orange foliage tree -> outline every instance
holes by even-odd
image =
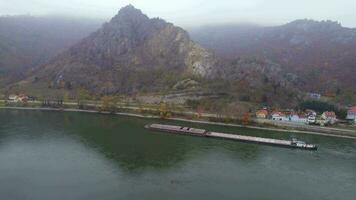
[[[249,124],[250,122],[250,114],[251,113],[247,112],[245,113],[244,114],[242,119],[242,123],[245,125]]]

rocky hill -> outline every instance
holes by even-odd
[[[242,57],[248,57],[252,56],[269,60],[280,65],[282,70],[286,73],[292,73],[298,75],[300,83],[300,89],[306,92],[318,92],[324,95],[331,96],[345,96],[355,95],[356,87],[356,29],[342,27],[339,23],[330,21],[297,20],[285,25],[273,27],[263,27],[251,25],[212,26],[195,29],[190,31],[193,39],[201,44],[205,47],[213,50],[220,56],[230,60]]]
[[[122,95],[136,93],[153,93],[157,92],[203,94],[214,98],[208,100],[209,104],[217,99],[226,104],[233,104],[237,102],[259,105],[274,105],[282,107],[291,107],[301,101],[305,96],[306,92],[318,92],[344,95],[350,92],[353,96],[354,82],[354,59],[353,54],[354,30],[341,27],[338,23],[330,22],[318,22],[306,20],[296,21],[286,25],[277,27],[262,27],[250,25],[226,27],[210,27],[191,31],[193,38],[201,43],[204,47],[192,41],[188,33],[184,30],[158,18],[149,18],[139,10],[130,5],[121,9],[113,18],[99,29],[45,63],[38,65],[28,72],[24,80],[15,84],[10,85],[6,90],[12,91],[23,91],[27,93],[46,95],[50,93],[61,93],[63,98],[63,91],[69,92],[74,95],[80,90],[89,92],[92,96],[101,95]]]
[[[130,5],[122,8],[116,16],[112,18],[110,22],[106,23],[98,30],[55,58],[50,62],[33,72],[33,76],[21,84],[29,84],[35,87],[48,87],[58,89],[62,88],[66,89],[83,88],[97,94],[104,94],[127,93],[135,91],[147,90],[151,91],[163,89],[175,84],[179,79],[185,76],[206,77],[210,77],[214,75],[215,59],[212,53],[206,50],[190,40],[188,33],[182,29],[157,18],[150,19],[139,10]]]
[[[191,40],[189,34],[184,30],[158,18],[150,19],[139,10],[130,5],[121,9],[118,14],[96,31],[43,65],[32,70],[26,79],[9,87],[9,91],[21,91],[35,95],[58,95],[63,96],[64,91],[77,95],[78,91],[88,91],[92,96],[103,95],[122,95],[136,93],[150,93],[155,92],[191,94],[194,96],[202,94],[207,97],[212,97],[209,102],[221,101],[224,105],[236,102],[248,102],[252,104],[279,105],[290,105],[296,102],[303,92],[295,88],[299,83],[298,77],[292,73],[288,73],[278,64],[268,59],[251,56],[230,59],[220,58]]]
[[[8,16],[4,17],[0,17],[0,84],[5,84],[20,80],[25,77],[27,71],[47,62],[63,50],[71,46],[97,29],[101,25],[100,20],[92,20],[75,18],[55,17],[43,17],[21,16]]]

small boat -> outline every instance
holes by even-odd
[[[296,147],[294,148],[308,149],[313,150],[317,150],[318,147],[316,145],[310,144],[305,143],[307,142],[301,141],[300,141],[294,138],[293,140],[292,138],[291,145],[292,146]]]

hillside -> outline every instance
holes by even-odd
[[[268,59],[254,56],[247,56],[242,58],[222,59],[214,55],[213,51],[207,50],[191,40],[189,34],[184,30],[158,18],[151,19],[133,6],[128,6],[123,8],[108,22],[102,25],[102,27],[44,64],[36,67],[29,72],[25,79],[6,88],[6,93],[15,92],[22,92],[37,96],[57,98],[63,98],[65,92],[75,98],[83,91],[93,97],[106,95],[159,94],[182,94],[185,99],[198,99],[208,109],[214,108],[232,110],[240,106],[245,111],[252,105],[294,106],[303,96],[303,92],[297,88],[301,82],[298,76],[290,72],[286,72],[281,65]]]
[[[324,37],[333,39],[336,44],[343,48],[353,42],[353,29],[347,29],[341,37],[336,37],[337,33],[331,34],[332,30],[344,29],[339,24],[330,22],[298,21],[279,27],[263,27],[248,25],[233,27],[210,27],[191,31],[193,38],[203,44],[208,50],[191,40],[189,34],[181,28],[158,18],[149,18],[139,10],[130,5],[121,9],[110,21],[102,25],[99,29],[49,60],[30,69],[23,80],[6,88],[6,93],[13,92],[23,92],[41,96],[56,95],[63,97],[64,92],[69,94],[73,97],[77,96],[78,91],[87,91],[91,96],[166,93],[192,94],[189,98],[197,99],[197,94],[203,94],[202,100],[218,106],[221,101],[225,105],[235,105],[240,103],[258,106],[263,105],[282,107],[293,107],[305,99],[307,92],[319,92],[323,94],[338,94],[342,104],[353,101],[354,80],[350,78],[355,72],[353,68],[353,57],[344,55],[344,61],[325,53],[331,51],[330,47],[321,48],[324,41],[331,47]],[[318,65],[326,61],[335,65]],[[350,65],[337,64],[337,62],[344,63],[349,62]],[[341,56],[337,50],[335,55]]]
[[[21,16],[5,16],[0,18],[0,84],[4,84],[14,82],[24,78],[28,70],[29,70],[47,62],[52,58],[65,49],[68,48],[97,29],[101,24],[100,20],[93,20],[76,18],[56,17],[43,17]]]
[[[329,96],[342,96],[350,100],[350,96],[355,96],[356,87],[356,29],[342,27],[339,23],[329,21],[297,20],[285,25],[273,27],[263,27],[252,25],[210,26],[194,29],[190,31],[193,39],[207,48],[214,50],[216,54],[229,60],[235,59],[241,57],[247,57],[254,56],[263,59],[267,59],[280,65],[285,72],[296,74],[299,78],[302,84],[299,84],[300,88],[306,92],[317,92]]]
[[[198,77],[209,77],[214,75],[213,71],[216,63],[213,54],[191,41],[187,32],[180,28],[157,18],[150,19],[139,10],[130,5],[121,9],[117,15],[95,32],[59,55],[48,63],[33,72],[31,77],[22,82],[23,87],[27,85],[33,88],[67,89],[68,90],[82,88],[96,94],[108,94],[127,93],[144,90],[151,91],[157,91],[169,88],[182,78],[191,76]]]

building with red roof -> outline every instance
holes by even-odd
[[[348,110],[346,119],[351,120],[355,122],[356,122],[356,106],[352,106],[354,107],[350,107]]]
[[[268,115],[268,111],[265,109],[261,109],[263,110],[258,110],[256,113],[256,117],[262,119],[266,119]]]
[[[336,123],[337,120],[335,112],[331,112],[327,111],[325,112],[321,115],[321,119],[324,120],[325,120],[326,124],[327,123],[333,124]]]
[[[279,121],[289,121],[289,120],[283,112],[276,111],[272,113],[272,120]]]

